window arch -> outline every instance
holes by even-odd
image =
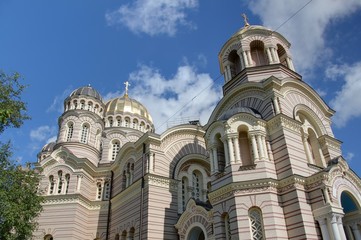
[[[182,179],[182,205],[183,211],[185,210],[188,199],[188,178],[184,176]]]
[[[138,129],[138,120],[137,119],[133,119],[132,128],[134,129]]]
[[[65,192],[67,195],[69,188],[70,178],[70,174],[66,174],[65,177]]]
[[[74,129],[74,125],[73,122],[69,122],[67,125],[67,134],[66,141],[71,141],[71,140],[73,136]]]
[[[77,109],[78,105],[77,100],[74,100],[73,103],[74,109]]]
[[[120,235],[118,234],[116,234],[114,239],[116,240],[120,240]]]
[[[231,237],[232,237],[231,231],[230,222],[229,214],[227,213],[225,213],[223,217],[223,220],[224,232],[227,240],[232,239]]]
[[[133,182],[134,174],[134,163],[132,163],[128,162],[127,166],[126,179],[126,187],[130,186]]]
[[[58,187],[57,192],[58,194],[62,193],[63,182],[62,181],[62,174],[63,174],[61,170],[59,171],[58,172]]]
[[[54,193],[54,189],[55,185],[54,177],[55,176],[51,175],[49,177],[49,194],[53,194]]]
[[[93,109],[93,104],[90,100],[87,104],[87,109],[88,111],[92,111]]]
[[[266,65],[267,63],[265,51],[264,44],[263,42],[259,40],[254,40],[256,41],[252,41],[250,45],[251,50],[252,66],[259,66]]]
[[[113,125],[113,117],[108,117],[109,127],[112,127]]]
[[[119,127],[123,126],[122,125],[122,121],[121,117],[116,117],[117,125]]]
[[[80,102],[80,109],[83,110],[85,109],[85,102],[86,101],[82,100]]]
[[[238,132],[239,144],[240,155],[243,167],[244,166],[248,166],[253,164],[251,150],[250,141],[248,135],[248,129],[247,129],[240,127]]]
[[[110,196],[110,186],[111,188],[110,183],[108,180],[104,185],[104,187],[103,200],[109,200]]]
[[[96,198],[97,200],[101,200],[102,196],[102,185],[99,181],[97,184],[97,194]]]
[[[307,143],[308,143],[311,155],[311,157],[314,163],[318,166],[323,167],[323,165],[320,152],[321,151],[317,136],[316,137],[316,133],[310,128],[308,130],[308,134]]]
[[[192,197],[195,199],[201,200],[203,201],[202,191],[203,187],[203,179],[202,175],[199,171],[195,170],[192,174]]]
[[[50,234],[48,234],[44,236],[44,240],[53,240],[53,236]]]
[[[127,233],[125,229],[122,233],[121,238],[121,240],[126,240],[127,237]]]
[[[214,164],[218,164],[218,171],[220,172],[224,172],[225,166],[225,151],[223,143],[221,139],[221,135],[219,134],[220,133],[216,134],[216,141],[217,163]]]
[[[86,123],[82,125],[82,128],[80,142],[83,143],[87,143],[88,139],[89,128],[89,124],[86,124]]]
[[[229,63],[230,61],[231,76],[234,77],[239,73],[241,72],[241,60],[236,50],[233,50],[229,53],[228,58]]]
[[[115,160],[118,153],[119,153],[120,147],[120,142],[117,140],[113,140],[112,144],[111,153],[111,160]]]
[[[277,45],[277,54],[281,64],[289,68],[291,66],[288,66],[287,59],[287,55],[286,51],[283,47],[282,45],[278,44]]]
[[[264,230],[263,219],[261,210],[258,208],[251,208],[249,211],[249,218],[251,230],[251,235],[253,240],[262,240],[266,239],[265,237]]]
[[[126,117],[125,120],[125,127],[129,127],[130,120],[129,117]]]
[[[134,240],[134,235],[135,231],[134,227],[132,227],[129,232],[129,235],[128,240]]]

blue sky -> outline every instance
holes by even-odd
[[[267,26],[283,34],[292,44],[291,49],[296,70],[303,75],[303,79],[321,94],[324,100],[337,112],[333,119],[334,136],[343,141],[343,153],[356,173],[361,174],[361,141],[359,137],[361,130],[361,51],[359,46],[361,38],[361,2],[357,0],[342,1],[338,0],[280,0],[276,1],[266,0],[243,1],[239,0],[214,0],[210,1],[190,0],[135,0],[131,1],[97,0],[49,1],[40,0],[0,0],[0,68],[7,73],[18,72],[24,77],[23,83],[29,85],[22,99],[28,103],[28,114],[33,118],[18,129],[10,129],[1,135],[1,141],[9,139],[13,142],[15,157],[23,162],[36,160],[36,155],[43,145],[55,137],[58,129],[57,120],[62,111],[63,99],[77,87],[92,84],[106,99],[124,94],[124,82],[129,80],[131,84],[129,91],[130,96],[142,102],[151,113],[158,133],[164,131],[167,125],[166,120],[175,121],[182,117],[200,118],[204,125],[210,113],[220,98],[223,79],[220,75],[217,54],[226,40],[244,24],[240,13],[246,13],[251,24]],[[278,27],[309,1],[307,6],[295,16],[279,28]]]

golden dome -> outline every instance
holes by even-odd
[[[145,106],[143,105],[139,102],[131,98],[130,98],[126,95],[122,96],[124,97],[116,98],[112,99],[107,102],[105,108],[105,115],[107,116],[112,115],[129,113],[131,115],[136,115],[152,123],[152,118]]]

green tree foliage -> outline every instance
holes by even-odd
[[[26,86],[19,83],[20,76],[17,72],[12,75],[8,75],[1,71],[0,72],[0,133],[2,133],[6,127],[15,127],[17,128],[21,126],[24,120],[29,119],[29,116],[24,113],[26,110],[26,105],[21,99],[21,94]]]
[[[43,198],[37,194],[37,188],[39,184],[39,176],[29,165],[26,167],[19,166],[12,158],[11,144],[9,143],[0,143],[0,240],[19,240],[30,239],[37,226],[36,219],[39,215],[42,209],[41,205]],[[19,75],[17,74],[10,76],[0,72],[0,134],[8,127],[20,127],[24,120],[30,118],[22,112],[26,110],[26,105],[21,100],[20,96],[25,87],[18,82]]]

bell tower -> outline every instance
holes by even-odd
[[[292,57],[289,50],[291,45],[282,35],[265,27],[256,25],[250,25],[245,14],[243,14],[244,22],[244,27],[237,31],[222,47],[218,55],[221,73],[224,75],[225,83],[223,88],[225,96],[233,87],[245,82],[260,82],[272,76],[282,79],[289,77],[301,79],[301,78],[296,72],[292,61]]]

